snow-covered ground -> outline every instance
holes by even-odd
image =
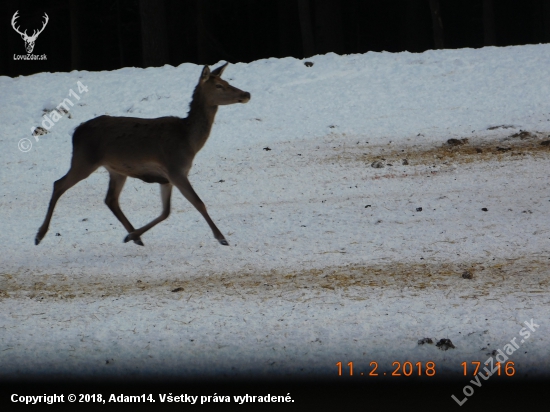
[[[144,247],[121,242],[127,232],[104,204],[109,174],[101,169],[68,191],[58,203],[48,234],[37,247],[33,239],[44,218],[53,183],[67,172],[71,156],[71,133],[79,123],[100,115],[147,117],[184,116],[201,67],[191,64],[144,69],[128,68],[110,72],[45,73],[14,79],[0,76],[1,171],[0,378],[39,376],[85,377],[96,376],[337,376],[337,362],[354,362],[354,371],[369,374],[376,360],[379,374],[394,372],[393,362],[435,362],[437,375],[462,376],[463,362],[484,361],[515,338],[519,348],[508,355],[518,376],[550,376],[550,213],[550,115],[550,45],[532,46],[339,56],[332,54],[313,57],[311,68],[295,58],[271,59],[228,66],[223,78],[253,96],[249,104],[220,107],[209,141],[197,157],[189,178],[231,247],[221,247],[200,215],[179,193],[174,192],[171,217],[143,235]],[[121,208],[137,228],[161,213],[158,185],[129,179],[120,198]],[[33,137],[30,131],[66,97],[75,104],[43,135]],[[435,343],[449,338],[455,347],[440,351]],[[430,337],[434,344],[417,342]]]

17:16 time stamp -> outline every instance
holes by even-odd
[[[420,362],[413,363],[409,361],[403,362],[396,361],[392,363],[393,370],[390,376],[435,376],[436,372],[436,364],[432,361],[428,361],[424,363]],[[355,372],[352,360],[344,366],[342,362],[336,362],[338,376],[346,375],[348,374],[344,371],[346,365],[350,376],[364,376],[366,372]],[[496,376],[504,375],[509,376],[513,376],[516,371],[514,366],[514,362],[510,361],[501,366],[500,361],[497,364]],[[469,368],[467,362],[461,362],[464,376],[473,371],[473,375],[477,374],[482,362],[476,361],[471,361],[472,367]],[[378,372],[378,362],[373,361],[369,363],[371,369],[367,376],[385,376],[390,372]]]

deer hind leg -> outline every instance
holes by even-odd
[[[35,245],[38,245],[44,237],[48,230],[55,206],[60,197],[69,189],[80,181],[85,179],[99,167],[99,166],[87,163],[81,163],[76,167],[73,161],[72,166],[65,176],[55,182],[53,186],[53,193],[49,205],[45,219],[35,238]]]
[[[161,197],[163,208],[161,215],[149,223],[142,227],[136,230],[134,230],[125,237],[124,241],[125,243],[131,240],[136,241],[136,239],[139,239],[142,234],[153,227],[157,224],[169,217],[170,211],[170,202],[172,189],[172,185],[170,183],[160,184]]]
[[[136,231],[133,226],[123,213],[120,207],[118,199],[125,183],[127,177],[123,175],[110,170],[108,170],[110,175],[109,187],[107,193],[105,200],[105,203],[129,233]],[[137,238],[133,239],[135,243],[141,246],[145,246],[138,236]]]
[[[207,212],[205,205],[196,193],[192,187],[187,177],[182,175],[178,175],[174,176],[171,176],[171,180],[178,188],[183,195],[202,215],[210,227],[213,233],[214,237],[218,240],[220,244],[228,246],[229,245],[227,241],[223,235],[214,223]]]

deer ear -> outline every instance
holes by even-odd
[[[211,76],[221,77],[222,74],[226,67],[227,67],[228,63],[226,62],[225,64],[219,67],[213,71],[212,70]]]
[[[205,65],[202,71],[200,79],[201,82],[205,82],[210,77],[211,73],[209,67],[206,65]]]

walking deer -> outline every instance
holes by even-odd
[[[215,238],[223,245],[229,244],[209,216],[205,206],[190,184],[188,177],[194,157],[207,141],[219,106],[237,103],[247,103],[251,98],[250,93],[237,89],[220,77],[227,66],[227,63],[211,72],[207,65],[203,68],[199,81],[194,91],[187,118],[171,117],[163,117],[152,119],[125,117],[100,116],[83,123],[77,127],[73,135],[73,152],[70,169],[66,175],[54,183],[53,192],[44,222],[39,229],[35,239],[37,246],[47,233],[56,203],[63,193],[102,166],[108,170],[110,177],[105,203],[129,233],[123,242],[133,241],[137,244],[143,246],[141,235],[169,216],[172,187],[176,186],[187,200],[200,212],[210,227]],[[124,184],[128,176],[140,179],[148,183],[159,183],[163,209],[161,215],[141,228],[135,229],[125,216],[120,208],[118,199]]]

